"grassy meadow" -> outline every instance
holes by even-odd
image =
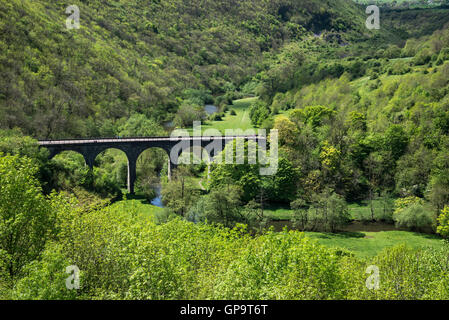
[[[381,231],[379,232],[346,232],[333,234],[329,233],[324,233],[306,232],[307,236],[318,241],[321,244],[330,247],[336,247],[348,250],[361,258],[367,258],[374,257],[384,249],[398,245],[403,244],[415,249],[430,248],[438,249],[443,247],[444,243],[440,236],[434,235],[418,233],[406,231]]]
[[[254,129],[249,116],[249,107],[259,98],[255,97],[251,97],[238,100],[234,100],[232,105],[228,106],[229,110],[225,114],[221,121],[207,121],[202,127],[203,131],[209,129],[216,129],[225,134],[225,129],[239,129],[243,130]],[[236,115],[231,115],[231,110],[235,111]]]

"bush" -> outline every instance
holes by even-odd
[[[414,231],[428,231],[432,230],[435,222],[435,219],[433,213],[423,205],[418,203],[415,203],[400,211],[395,213],[393,217],[397,226],[403,228],[408,228]]]
[[[449,235],[449,207],[447,206],[445,206],[438,218],[438,222],[437,233],[438,233],[444,237],[448,237]]]
[[[61,204],[58,208],[58,243],[48,242],[40,258],[25,266],[26,275],[20,279],[11,294],[0,291],[1,296],[22,299],[201,299],[447,299],[449,280],[447,273],[448,248],[418,250],[412,250],[403,246],[385,249],[379,256],[367,261],[358,259],[345,250],[329,248],[321,245],[297,231],[267,232],[252,237],[245,226],[239,225],[232,229],[200,223],[192,223],[176,218],[158,225],[146,215],[142,215],[134,210],[110,207],[81,213]],[[80,290],[67,290],[65,286],[65,267],[75,264],[80,270]],[[375,264],[380,270],[380,289],[375,291],[366,289],[366,267]],[[303,208],[304,202],[297,201],[298,208]],[[210,201],[204,201],[203,205],[209,206]],[[331,199],[329,208],[335,207]],[[217,205],[223,202],[217,198]]]
[[[270,117],[266,119],[262,122],[261,128],[267,130],[267,132],[272,129],[273,129],[274,125],[274,119],[271,117]]]
[[[424,48],[426,49],[422,49],[413,59],[413,61],[415,65],[424,65],[431,61],[431,57],[432,53],[431,53],[430,49]]]
[[[31,299],[48,300],[72,300],[77,298],[77,290],[68,290],[66,287],[66,279],[70,276],[65,271],[67,267],[73,265],[70,260],[65,257],[62,246],[58,244],[50,244],[43,253],[40,261],[36,260],[26,266],[25,270],[27,275],[18,282],[14,290],[13,295],[15,299],[23,299],[27,300]]]
[[[235,110],[231,110],[230,114],[233,116],[237,115],[236,114]]]
[[[449,278],[447,275],[447,258],[448,252],[447,248],[438,249],[424,248],[421,250],[414,250],[409,248],[404,245],[399,245],[392,248],[385,249],[376,257],[367,264],[379,267],[379,290],[368,290],[364,282],[367,278],[366,274],[359,278],[360,280],[352,278],[352,282],[357,289],[349,288],[354,293],[349,295],[348,299],[364,299],[397,300],[434,299],[440,299],[448,295],[447,287]]]
[[[449,48],[443,48],[440,52],[440,53],[436,62],[437,65],[442,65],[444,62],[449,60]]]
[[[0,268],[3,264],[8,271],[10,276],[14,277],[21,273],[22,268],[28,263],[39,256],[45,245],[46,241],[54,235],[54,229],[56,218],[52,212],[50,204],[42,194],[42,190],[36,177],[38,169],[37,165],[30,159],[25,157],[21,158],[17,156],[6,156],[0,158],[0,258],[4,261],[0,261]]]

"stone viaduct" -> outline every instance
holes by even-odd
[[[111,148],[118,149],[122,151],[126,154],[128,162],[128,176],[127,181],[129,193],[134,194],[134,186],[136,179],[136,165],[139,155],[146,150],[152,148],[160,148],[166,151],[168,155],[168,177],[171,178],[172,170],[177,166],[179,157],[183,151],[194,150],[198,147],[207,151],[210,161],[223,150],[226,144],[238,139],[245,141],[251,140],[256,142],[262,147],[266,146],[266,137],[253,135],[255,136],[207,136],[191,137],[187,136],[181,137],[151,137],[129,138],[68,139],[64,140],[39,140],[40,147],[47,148],[50,152],[50,159],[62,152],[67,151],[74,151],[80,153],[84,158],[87,166],[92,169],[94,165],[96,157],[102,152]]]

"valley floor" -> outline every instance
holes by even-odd
[[[405,244],[409,247],[416,249],[423,248],[432,248],[436,249],[444,247],[444,240],[437,235],[414,232],[395,229],[394,225],[373,223],[365,224],[354,223],[354,227],[348,227],[348,229],[360,229],[337,233],[311,232],[305,232],[306,235],[321,244],[330,247],[335,247],[345,249],[351,252],[356,256],[360,258],[371,258],[380,253],[383,249],[396,246],[401,244]],[[157,218],[157,216],[162,214],[164,210],[140,200],[127,200],[118,202],[112,205],[120,210],[124,210],[133,214],[141,214],[151,218]],[[278,231],[282,230],[282,227],[289,224],[275,225],[275,229]],[[284,217],[288,210],[283,208]],[[367,230],[377,230],[375,231],[365,231]]]

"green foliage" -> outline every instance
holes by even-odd
[[[293,167],[292,163],[287,159],[282,157],[278,158],[278,169],[274,175],[268,176],[262,176],[260,173],[261,164],[249,164],[248,155],[248,142],[245,142],[244,149],[243,164],[237,164],[234,160],[234,164],[226,164],[224,158],[227,148],[233,148],[234,159],[236,159],[236,149],[235,144],[226,146],[225,150],[222,153],[223,163],[219,164],[213,164],[211,167],[211,178],[210,185],[212,189],[219,188],[230,184],[239,186],[242,191],[242,200],[246,203],[253,199],[260,199],[262,193],[264,201],[269,200],[275,202],[289,202],[293,200],[297,191],[297,182],[300,175],[300,170]]]
[[[289,232],[277,233],[269,232],[250,242],[241,252],[238,258],[231,263],[225,273],[218,275],[219,282],[216,291],[216,297],[220,299],[251,299],[255,300],[274,299],[338,299],[343,297],[341,289],[343,285],[343,280],[338,271],[338,265],[339,257],[333,252],[315,244],[298,232]]]
[[[151,217],[141,214],[134,205],[127,206],[126,210],[120,205],[99,209],[80,210],[74,198],[53,194],[52,199],[52,210],[57,216],[56,236],[52,242],[47,242],[42,254],[23,268],[23,273],[12,289],[2,294],[16,299],[354,299],[421,299],[436,298],[447,299],[447,248],[418,251],[402,247],[387,249],[380,255],[368,261],[357,259],[347,250],[326,248],[298,231],[268,232],[251,237],[244,225],[238,225],[233,229],[199,223],[191,223],[177,218],[157,225]],[[377,264],[381,273],[380,290],[370,292],[365,286],[367,265]],[[80,290],[67,290],[65,286],[68,275],[64,269],[71,264],[80,268]],[[328,208],[337,209],[339,200],[331,195]]]
[[[335,232],[348,223],[350,219],[350,217],[346,202],[342,197],[332,192],[328,192],[315,195],[310,207],[308,207],[304,201],[300,199],[295,200],[290,204],[295,211],[295,218],[294,216],[295,225],[301,228],[301,230],[320,231],[324,231]]]
[[[163,184],[162,189],[162,198],[164,203],[177,214],[182,216],[186,216],[187,212],[194,202],[198,194],[198,190],[196,186],[194,186],[191,180],[191,175],[189,171],[184,167],[180,167],[173,171],[172,180],[167,182]]]
[[[66,286],[66,280],[70,275],[64,272],[68,266],[72,265],[69,259],[65,256],[62,245],[53,243],[48,243],[42,254],[41,260],[35,260],[26,266],[24,272],[27,275],[18,281],[13,293],[14,299],[27,300],[72,300],[80,298],[75,290],[68,290]]]
[[[237,186],[229,185],[219,189],[212,189],[210,193],[200,198],[192,208],[190,208],[188,215],[188,220],[196,222],[203,222],[218,223],[228,227],[232,227],[237,223],[242,222],[249,223],[241,213],[240,205],[241,189]]]
[[[192,105],[184,103],[180,107],[176,115],[174,120],[174,124],[178,127],[183,128],[190,127],[192,126],[194,121],[200,121],[204,118],[205,113],[202,106],[196,105]]]
[[[398,214],[403,210],[409,207],[410,206],[417,204],[418,205],[423,205],[424,203],[423,199],[414,196],[410,196],[408,197],[396,199],[394,205],[395,211],[394,209],[394,214]]]
[[[410,205],[396,213],[393,216],[397,226],[403,228],[407,228],[416,231],[427,231],[432,230],[435,223],[435,219],[434,215],[430,209],[422,205],[417,203]]]
[[[320,106],[309,106],[305,108],[302,111],[302,118],[303,122],[309,124],[314,128],[315,128],[320,125],[321,125],[323,120],[333,115],[334,113],[335,112],[327,107],[323,106],[318,105]]]
[[[257,80],[246,86],[251,77],[263,69],[264,52],[274,52],[286,43],[285,56],[295,56],[294,62],[283,57],[272,80],[281,80],[280,87],[289,86],[288,76],[302,60],[298,46],[289,40],[302,40],[314,29],[340,29],[355,35],[361,35],[359,24],[354,20],[363,21],[362,12],[351,2],[340,0],[325,5],[316,0],[307,0],[304,7],[296,3],[277,1],[273,3],[257,0],[243,0],[238,4],[195,1],[188,4],[180,0],[152,1],[144,4],[137,0],[116,2],[106,6],[100,1],[74,1],[82,13],[80,30],[65,29],[65,4],[47,0],[32,1],[13,0],[0,3],[1,18],[0,35],[1,60],[0,128],[22,127],[25,133],[38,137],[104,136],[118,133],[116,127],[134,111],[153,118],[159,123],[172,117],[183,100],[190,105],[210,103],[213,96],[233,94],[242,86],[245,93],[254,93]],[[329,17],[323,24],[314,15],[323,15]]]
[[[271,112],[267,105],[261,101],[258,101],[250,107],[249,115],[251,120],[252,124],[257,127],[261,126],[264,120],[266,120],[269,116]]]
[[[163,128],[156,122],[152,118],[148,119],[145,115],[135,113],[128,118],[125,123],[118,128],[120,137],[145,137],[158,136],[163,134]]]
[[[349,1],[288,0],[198,1],[167,0],[155,1],[116,1],[107,5],[99,1],[75,1],[82,13],[80,30],[65,30],[64,4],[46,0],[33,1],[13,0],[0,2],[0,129],[0,153],[20,155],[0,157],[0,298],[41,299],[448,299],[447,248],[417,251],[404,247],[388,248],[377,257],[361,260],[345,250],[322,247],[298,232],[263,232],[267,204],[291,203],[295,224],[302,230],[339,231],[350,219],[346,201],[369,200],[371,219],[391,220],[391,201],[374,210],[374,203],[399,196],[393,218],[399,226],[417,230],[434,228],[434,209],[440,210],[438,232],[447,237],[449,193],[449,95],[449,29],[437,30],[449,20],[446,9],[412,10],[383,10],[382,32],[368,32],[363,25],[366,17],[361,7]],[[218,129],[263,127],[279,129],[279,167],[275,176],[260,176],[258,164],[212,165],[210,188],[200,198],[197,183],[183,167],[162,187],[166,210],[148,210],[127,201],[110,206],[82,189],[94,191],[105,197],[119,194],[126,183],[126,159],[122,153],[111,149],[97,157],[94,171],[86,169],[82,156],[68,152],[48,161],[46,151],[20,132],[39,138],[94,136],[143,136],[166,135],[161,123],[171,120],[178,127],[190,127],[193,121],[205,119],[204,104],[215,103],[222,111],[204,126]],[[166,155],[151,149],[139,158],[137,189],[151,199],[153,182],[166,171]],[[74,264],[82,270],[80,291],[65,290],[65,267]],[[369,291],[365,285],[367,265],[377,264],[382,275],[379,291]],[[46,200],[41,191],[49,194],[52,189],[72,191],[79,201],[55,192]],[[405,9],[404,0],[391,5]],[[196,167],[195,175],[201,174],[205,167]],[[174,215],[180,215],[197,223],[184,221]],[[258,230],[259,234],[251,237],[247,232]],[[236,98],[230,113],[224,114]]]
[[[445,207],[441,212],[439,216],[438,217],[438,222],[437,233],[438,233],[447,238],[449,235],[449,207]]]
[[[54,236],[55,215],[51,210],[49,203],[42,194],[42,190],[36,177],[37,167],[35,163],[30,159],[25,157],[11,156],[0,157],[0,250],[2,259],[1,263],[12,278],[20,275],[23,267],[32,260],[38,258],[45,245],[46,241]]]

